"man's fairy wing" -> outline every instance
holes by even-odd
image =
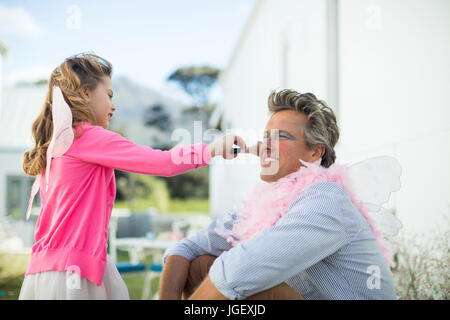
[[[399,231],[402,227],[402,224],[400,220],[394,216],[392,212],[388,210],[383,207],[376,206],[372,206],[366,203],[365,206],[368,212],[369,217],[373,220],[376,229],[380,231],[384,234],[388,236],[395,236]]]
[[[382,206],[389,200],[391,193],[399,190],[401,186],[400,182],[401,172],[401,167],[398,161],[394,157],[386,156],[380,156],[367,159],[352,165],[348,169],[348,181],[354,193],[356,200],[362,203],[367,210],[370,218],[373,220],[377,229],[386,235],[391,236],[396,235],[402,226],[402,223],[389,211]]]

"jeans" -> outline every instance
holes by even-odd
[[[183,292],[183,298],[186,299],[193,293],[207,275],[212,264],[217,257],[210,255],[203,255],[198,257],[191,262],[186,283]],[[255,294],[247,298],[246,300],[304,300],[304,298],[296,291],[287,284],[284,282],[274,287]]]

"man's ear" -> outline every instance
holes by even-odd
[[[317,160],[322,157],[325,153],[325,147],[323,146],[317,146],[314,150],[314,151],[313,155],[312,155],[314,159],[313,162]]]

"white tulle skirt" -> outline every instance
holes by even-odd
[[[127,287],[119,273],[113,261],[108,257],[105,271],[101,287],[83,277],[68,271],[48,271],[26,275],[23,283],[21,289],[19,300],[130,300]]]

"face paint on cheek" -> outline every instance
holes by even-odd
[[[292,152],[292,146],[288,145],[290,144],[284,141],[280,141],[279,144],[279,154],[280,156],[284,156]]]
[[[271,155],[274,159],[275,158],[279,160],[277,161],[272,162],[270,167],[271,173],[271,174],[275,175],[276,174],[284,174],[282,173],[286,170],[282,168],[285,168],[287,164],[286,161],[289,161],[290,157],[290,155],[293,151],[293,146],[287,141],[278,141],[278,146],[273,149]]]

